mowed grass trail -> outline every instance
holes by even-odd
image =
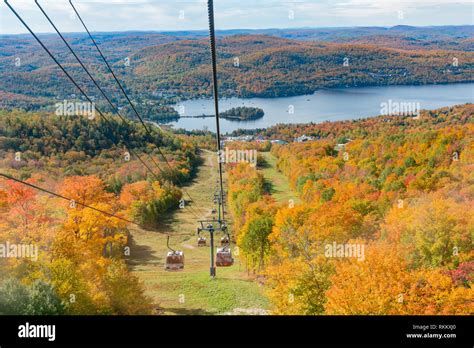
[[[288,204],[290,199],[292,199],[296,205],[296,203],[300,202],[298,195],[292,190],[289,184],[287,177],[276,168],[277,159],[274,155],[269,152],[264,152],[260,153],[264,158],[266,162],[265,167],[260,169],[265,179],[266,190],[270,194],[275,198],[277,202],[282,203]]]
[[[209,278],[210,256],[209,247],[197,247],[196,230],[198,226],[196,217],[187,209],[179,209],[164,218],[162,223],[156,231],[146,231],[135,226],[130,228],[132,238],[131,245],[131,255],[128,260],[131,271],[144,282],[147,295],[152,298],[157,314],[221,314],[233,312],[237,312],[241,309],[253,311],[267,309],[268,303],[264,295],[263,290],[256,281],[248,277],[238,257],[234,255],[235,263],[232,267],[218,267],[216,279]],[[191,205],[194,211],[199,211],[199,218],[210,218],[210,212],[213,207],[213,197],[218,176],[217,169],[217,160],[214,153],[208,152],[203,152],[204,163],[200,168],[194,181],[185,188],[194,201]],[[181,236],[170,237],[170,247],[184,251],[185,257],[185,269],[180,272],[164,272],[164,264],[167,251],[166,242],[166,237],[164,233],[177,234]],[[216,234],[216,239],[219,243],[221,234]],[[230,246],[235,250],[235,245]]]

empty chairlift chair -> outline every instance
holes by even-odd
[[[169,237],[168,235],[167,242],[167,246],[170,251],[167,253],[165,266],[165,270],[168,271],[180,271],[184,269],[184,255],[183,251],[180,251],[174,250],[169,247]]]
[[[234,261],[231,251],[229,247],[225,247],[221,248],[217,248],[216,259],[216,266],[221,267],[228,267],[233,265]]]

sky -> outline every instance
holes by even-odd
[[[216,29],[253,29],[276,28],[375,26],[409,25],[414,26],[449,25],[474,25],[474,0],[285,0],[215,0]],[[117,31],[140,30],[170,31],[181,30],[201,30],[207,28],[207,17],[206,0],[72,0],[76,7],[91,31]],[[68,0],[38,0],[60,29],[65,32],[80,32],[82,28],[78,19],[74,16]],[[49,32],[53,31],[32,0],[9,0],[10,4],[20,13],[35,32]],[[26,33],[27,31],[9,10],[2,0],[0,4],[0,34],[11,34]]]

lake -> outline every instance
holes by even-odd
[[[396,86],[326,89],[317,90],[314,94],[293,97],[271,98],[224,98],[220,100],[220,112],[238,106],[258,107],[264,109],[265,115],[261,119],[249,121],[233,121],[221,119],[221,133],[231,132],[239,128],[244,129],[264,128],[281,123],[320,123],[326,121],[332,121],[356,119],[381,115],[383,103],[415,103],[422,109],[432,109],[470,102],[474,102],[474,83],[457,84],[413,86]],[[197,99],[182,102],[174,107],[184,106],[184,115],[190,116],[207,115],[213,114],[213,99]],[[177,122],[168,122],[176,128],[183,128],[189,130],[197,129],[201,130],[205,128],[215,132],[215,118],[181,118]]]

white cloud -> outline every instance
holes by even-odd
[[[399,24],[416,25],[472,24],[472,0],[292,0],[222,0],[215,2],[216,25],[218,29],[245,28],[347,26],[362,26],[381,25],[390,26]],[[184,0],[178,1],[162,0],[72,0],[84,19],[94,31],[157,30],[179,30],[206,29],[207,24],[206,0]],[[69,15],[72,11],[67,0],[39,0],[43,7],[63,31],[82,31],[80,23]],[[33,0],[10,0],[10,2],[35,30],[43,32],[52,30],[35,5]],[[1,0],[0,3],[0,33],[17,33],[26,31]],[[399,10],[404,12],[403,22],[396,16]],[[288,20],[289,10],[294,11],[294,19]],[[184,11],[184,19],[179,18],[180,10]]]

